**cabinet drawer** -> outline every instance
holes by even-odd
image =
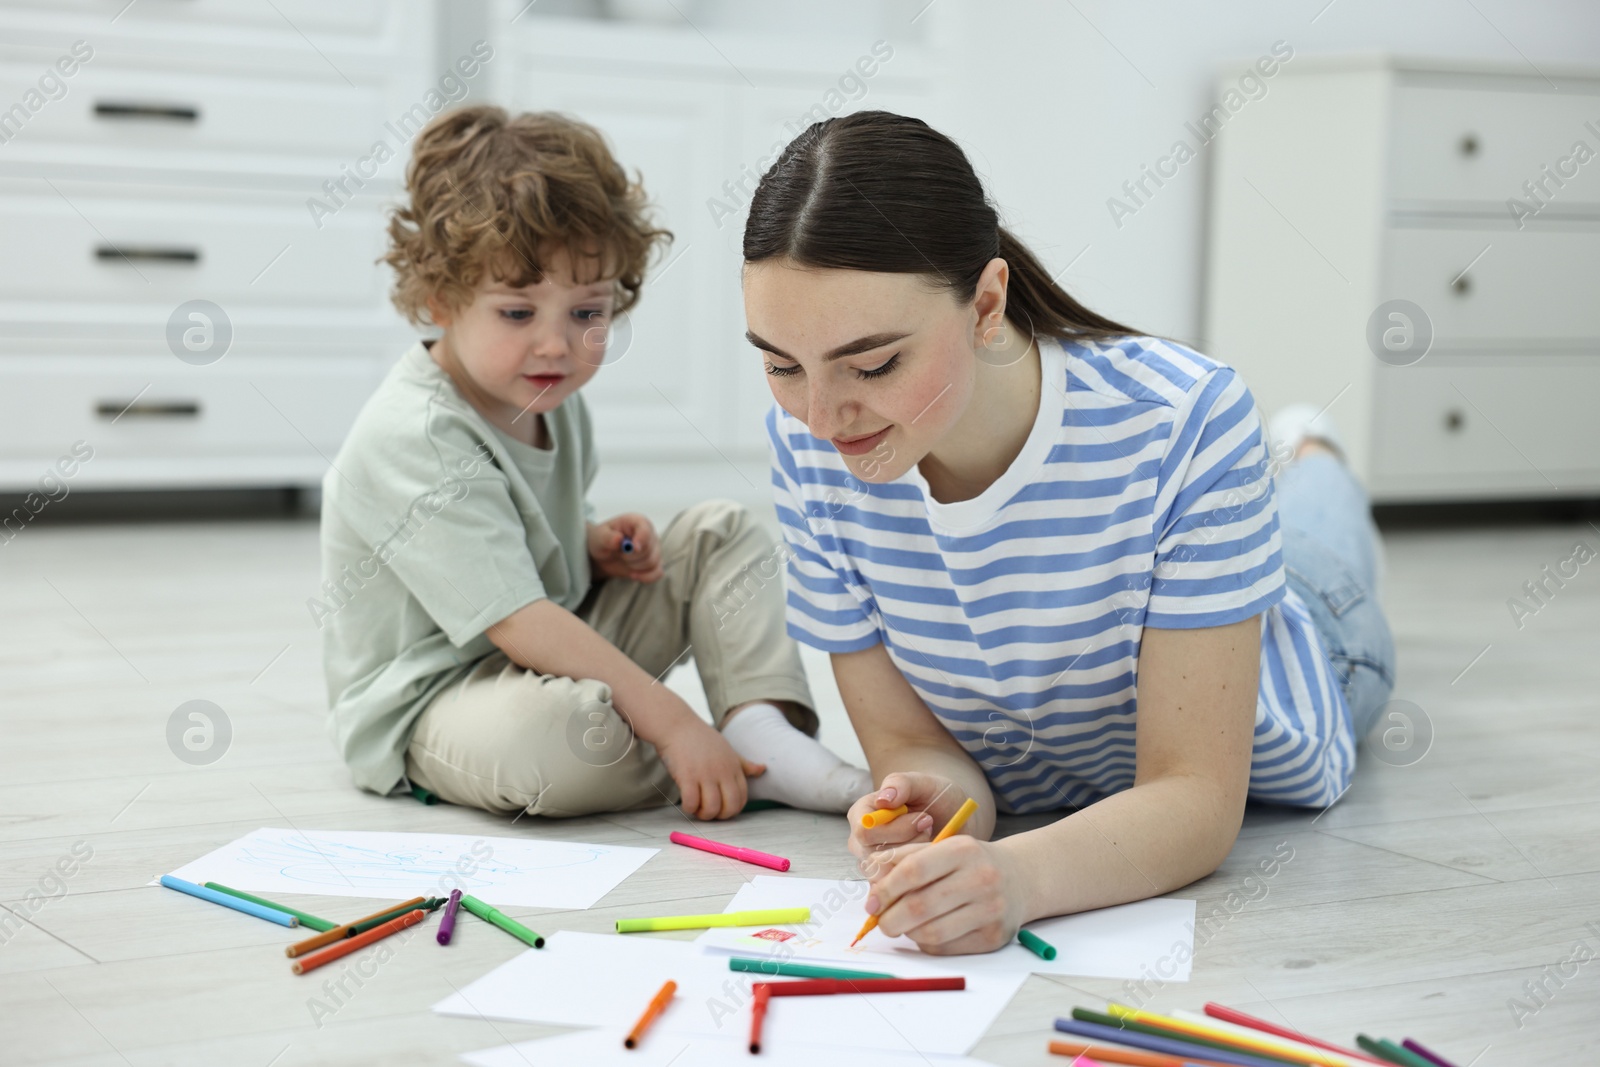
[[[1600,278],[1600,225],[1576,224],[1563,228],[1468,230],[1437,228],[1393,228],[1386,233],[1382,299],[1410,299],[1425,310],[1433,323],[1435,349],[1497,347],[1600,338],[1600,300],[1595,300],[1596,280]]]
[[[159,30],[179,26],[201,28],[258,29],[288,32],[326,32],[375,35],[384,25],[385,0],[339,0],[335,4],[314,0],[276,0],[272,3],[242,3],[237,0],[130,0],[9,0],[10,6],[32,9],[58,16],[79,28],[94,20],[94,25],[109,25],[114,18],[118,27],[130,30]]]
[[[127,153],[171,153],[205,151],[248,152],[321,157],[329,178],[336,178],[339,163],[355,163],[381,135],[393,145],[398,139],[384,128],[384,95],[380,86],[347,84],[330,71],[327,79],[309,79],[304,76],[256,77],[203,74],[138,66],[124,56],[100,51],[71,77],[63,80],[65,94],[22,120],[10,113],[4,132],[24,145],[86,145],[127,158]],[[36,87],[41,70],[38,63],[11,58],[0,63],[0,101],[14,102]]]
[[[1419,490],[1487,487],[1520,488],[1548,495],[1592,490],[1596,480],[1595,457],[1600,454],[1600,421],[1593,416],[1594,398],[1600,395],[1600,350],[1587,357],[1548,357],[1517,367],[1428,366],[1426,362],[1408,367],[1380,367],[1374,381],[1375,412],[1373,477],[1376,484],[1402,485]]]
[[[1570,155],[1574,142],[1583,139],[1592,149],[1600,136],[1584,125],[1600,116],[1600,98],[1589,83],[1590,90],[1561,93],[1402,85],[1395,89],[1392,137],[1391,192],[1396,200],[1422,202],[1486,202],[1503,211],[1507,198],[1527,199],[1522,183],[1543,177],[1543,164],[1555,171],[1559,160]],[[1567,164],[1577,177],[1563,176],[1564,189],[1549,185],[1554,205],[1600,209],[1600,177],[1586,172],[1600,170],[1600,159]]]
[[[224,306],[292,303],[297,306],[381,305],[386,278],[374,261],[383,250],[383,224],[378,204],[350,204],[316,227],[302,198],[287,194],[103,186],[99,183],[8,180],[0,183],[0,293],[13,302],[149,302],[173,307],[192,298],[205,298]]]
[[[49,459],[76,440],[86,440],[98,456],[111,459],[216,457],[279,454],[333,457],[363,403],[375,390],[383,368],[369,359],[311,360],[286,356],[228,359],[209,366],[189,367],[172,358],[61,358],[11,357],[0,361],[0,460]]]

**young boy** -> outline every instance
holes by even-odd
[[[596,523],[585,497],[598,468],[582,389],[603,362],[608,323],[637,300],[649,254],[671,236],[645,220],[645,201],[592,127],[551,113],[510,116],[498,107],[472,107],[441,115],[418,135],[407,177],[410,203],[391,217],[387,261],[396,271],[394,302],[415,324],[433,323],[443,336],[409,349],[365,406],[325,479],[322,532],[325,602],[312,602],[322,632],[334,735],[359,787],[381,793],[416,784],[452,802],[499,812],[568,816],[674,803],[701,819],[731,818],[753,797],[841,813],[873,783],[813,740],[817,722],[796,647],[785,633],[780,584],[742,582],[736,612],[724,608],[732,585],[781,551],[741,506],[706,502],[680,513],[661,534],[639,513]],[[692,649],[719,733],[657,679]]]

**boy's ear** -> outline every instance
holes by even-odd
[[[428,296],[426,303],[430,320],[435,325],[441,328],[447,328],[450,324],[452,317],[447,307],[435,296]]]

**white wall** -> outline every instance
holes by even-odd
[[[1218,71],[1242,67],[1283,39],[1297,54],[1362,51],[1549,63],[1600,63],[1600,5],[1589,0],[1336,0],[1233,0],[1195,4],[1176,0],[936,0],[922,17],[928,41],[957,59],[937,115],[924,116],[963,143],[1007,219],[1055,271],[1089,248],[1059,280],[1089,305],[1136,328],[1205,344],[1200,336],[1207,160],[1203,152],[1117,228],[1105,202],[1184,134],[1183,124],[1210,108]]]

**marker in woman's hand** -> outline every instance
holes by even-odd
[[[634,543],[630,537],[624,536],[621,542],[621,551],[625,554],[631,554],[635,548]]]
[[[901,816],[908,813],[909,809],[907,805],[901,805],[895,808],[880,808],[864,814],[861,818],[861,825],[865,828],[871,829],[877,826],[886,825]]]

